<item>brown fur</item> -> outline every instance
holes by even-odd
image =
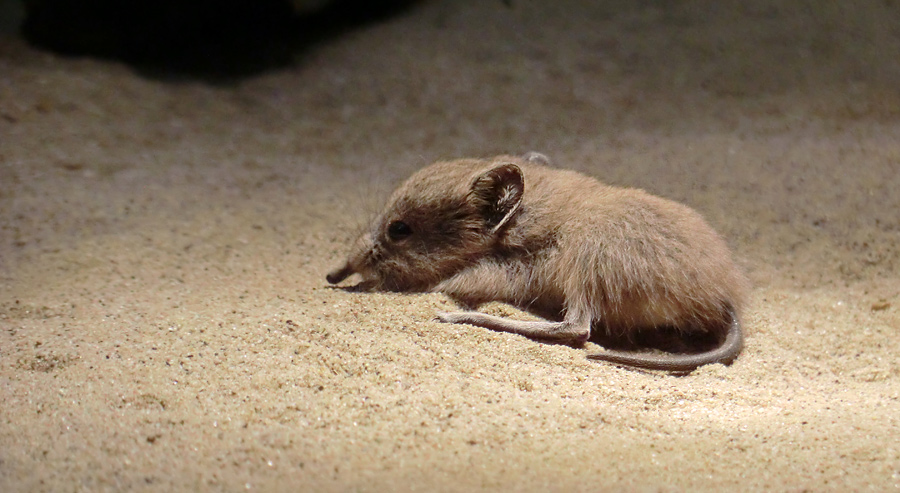
[[[547,167],[547,158],[534,152],[522,157],[502,156],[487,160],[469,159],[436,163],[415,173],[394,192],[372,230],[357,241],[345,266],[328,275],[328,281],[336,284],[355,272],[362,275],[364,286],[397,291],[440,291],[472,307],[488,301],[502,301],[550,315],[562,321],[522,322],[471,312],[439,314],[441,321],[476,325],[538,338],[578,344],[587,340],[592,329],[610,336],[630,337],[636,334],[668,329],[684,334],[712,334],[720,346],[700,354],[655,356],[608,351],[590,357],[645,368],[686,371],[711,362],[731,362],[741,350],[742,338],[738,318],[748,283],[734,263],[725,242],[693,209],[636,189],[614,188],[577,172]],[[391,238],[392,225],[400,231]]]

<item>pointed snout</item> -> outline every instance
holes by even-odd
[[[363,234],[355,240],[343,265],[327,274],[325,279],[331,284],[338,284],[354,274],[361,274],[365,281],[368,274],[367,260],[371,253],[373,246],[373,241],[369,235]]]
[[[341,282],[347,278],[351,275],[355,273],[355,270],[349,262],[343,266],[331,272],[326,275],[326,280],[331,284],[336,284]]]

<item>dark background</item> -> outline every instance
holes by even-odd
[[[146,2],[111,0],[26,0],[18,6],[6,0],[8,11],[18,10],[22,18],[21,33],[37,46],[67,55],[92,56],[122,60],[144,70],[166,74],[180,74],[191,76],[228,77],[241,76],[289,64],[298,51],[360,25],[388,17],[410,6],[416,0],[343,0],[295,2],[284,0],[165,0]]]

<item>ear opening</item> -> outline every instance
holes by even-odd
[[[524,189],[524,178],[521,170],[517,165],[506,163],[497,166],[479,175],[473,182],[470,193],[470,199],[474,201],[485,220],[491,234],[494,234],[506,225],[520,207]]]

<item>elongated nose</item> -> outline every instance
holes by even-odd
[[[348,263],[343,266],[331,272],[326,275],[326,280],[331,284],[336,284],[341,282],[354,273],[353,267]]]

